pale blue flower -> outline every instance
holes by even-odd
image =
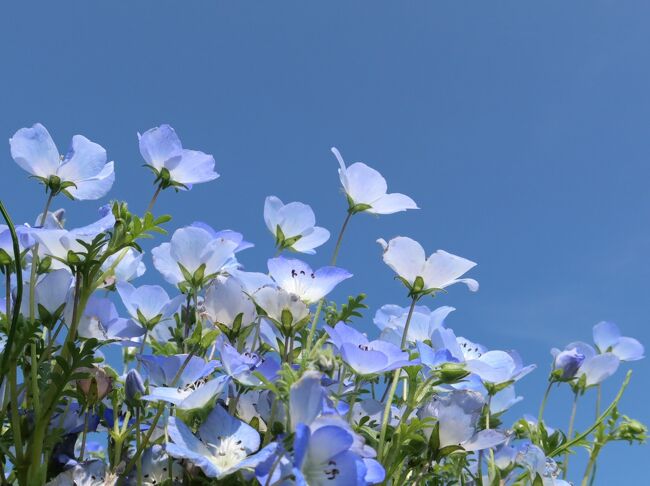
[[[309,310],[306,304],[296,295],[275,287],[263,287],[254,293],[251,297],[255,302],[278,327],[285,324],[291,327],[303,322],[309,317]],[[286,321],[288,315],[290,318],[289,322]]]
[[[382,239],[376,240],[383,248],[383,260],[390,268],[394,270],[403,282],[411,289],[418,291],[425,291],[445,288],[456,283],[465,283],[472,292],[478,290],[478,282],[471,278],[459,278],[474,267],[476,263],[461,257],[454,255],[442,250],[438,250],[427,258],[423,248],[418,242],[407,237],[396,237],[387,242]]]
[[[350,210],[356,212],[364,211],[373,214],[390,214],[411,209],[418,209],[416,203],[408,196],[398,193],[387,194],[387,183],[380,173],[360,161],[347,167],[339,151],[333,147],[332,151],[340,164],[339,173],[340,180],[348,198]]]
[[[264,219],[267,227],[276,239],[277,246],[281,249],[289,248],[297,252],[309,254],[314,254],[317,247],[325,243],[330,237],[329,231],[324,228],[315,226],[315,215],[310,206],[299,202],[293,202],[286,205],[276,196],[270,196],[266,198],[264,209]]]
[[[178,189],[191,189],[192,185],[210,181],[220,177],[214,170],[215,162],[213,156],[199,151],[184,149],[178,136],[171,126],[165,124],[149,130],[142,135],[138,134],[140,151],[148,166],[155,172],[157,176],[167,187],[172,186]]]
[[[169,319],[178,311],[184,300],[184,296],[180,295],[171,300],[166,291],[162,287],[155,285],[144,285],[137,288],[127,282],[122,282],[117,284],[116,288],[127,311],[131,317],[142,325],[146,325],[152,321],[160,322]]]
[[[169,243],[164,243],[152,250],[154,265],[169,283],[176,285],[185,281],[181,266],[192,275],[200,266],[205,265],[204,276],[215,276],[223,270],[225,266],[233,260],[235,250],[238,246],[237,242],[222,237],[216,238],[206,230],[198,227],[185,227],[175,231]]]
[[[455,308],[447,306],[439,307],[432,312],[427,306],[415,306],[410,322],[408,333],[406,339],[408,343],[421,342],[430,340],[434,330],[444,326],[444,320]],[[373,323],[381,330],[381,339],[399,345],[401,341],[409,311],[409,307],[402,307],[395,305],[384,305],[376,312]]]
[[[62,190],[75,199],[84,200],[92,200],[102,198],[110,189],[114,181],[114,162],[108,162],[105,149],[81,135],[75,135],[72,139],[71,146],[66,156],[61,156],[50,135],[43,125],[37,123],[30,128],[23,128],[17,131],[10,140],[11,153],[13,158],[20,167],[39,179],[54,191]]]
[[[235,242],[237,245],[234,251],[236,253],[254,247],[254,244],[244,239],[243,234],[229,229],[223,230],[216,230],[206,223],[197,221],[191,224],[190,227],[196,227],[208,231],[215,240],[221,238]]]
[[[619,328],[615,323],[603,321],[595,325],[593,329],[593,336],[594,342],[602,354],[610,351],[622,361],[634,361],[644,358],[644,347],[639,341],[633,338],[622,336]]]
[[[313,303],[318,301],[330,292],[341,282],[351,277],[351,273],[343,269],[332,266],[323,267],[315,271],[307,264],[301,260],[278,257],[267,260],[270,275],[278,286],[289,293],[297,296],[307,304]]]
[[[261,443],[259,433],[251,426],[229,415],[223,407],[217,405],[210,413],[203,424],[199,427],[197,436],[192,432],[183,421],[175,417],[170,417],[168,425],[168,432],[172,442],[167,443],[166,447],[167,453],[173,457],[188,460],[201,469],[207,477],[216,478],[222,478],[241,470],[254,470],[256,466],[272,455],[275,450],[275,444],[259,450]]]
[[[440,449],[449,446],[459,446],[468,451],[478,451],[502,444],[507,438],[506,434],[495,429],[481,430],[479,422],[485,402],[484,398],[477,392],[462,390],[455,390],[443,395],[436,395],[418,411],[419,418],[437,418]],[[431,436],[431,429],[425,429],[425,435]]]
[[[575,347],[561,351],[555,347],[550,351],[554,358],[553,363],[553,370],[561,370],[560,378],[563,380],[568,380],[574,378],[578,370],[584,361],[585,359],[585,355],[579,352],[577,348]]]
[[[249,326],[256,320],[257,315],[255,305],[251,299],[244,291],[241,285],[235,278],[230,277],[226,279],[217,279],[210,285],[206,291],[201,311],[203,315],[209,319],[213,324],[220,323],[231,330],[238,319],[242,328]]]
[[[139,356],[138,358],[143,364],[149,375],[149,393],[141,398],[146,401],[163,401],[174,404],[179,410],[191,410],[203,408],[225,394],[227,390],[229,377],[225,375],[212,377],[213,372],[218,365],[217,361],[205,362],[202,358],[192,357],[176,381],[173,380],[183,363],[187,359],[187,355],[176,355],[167,357],[155,356]]]
[[[146,265],[142,261],[144,254],[132,248],[127,248],[108,257],[102,265],[102,271],[106,272],[110,269],[112,273],[107,284],[112,284],[118,282],[128,282],[143,275],[146,270]]]
[[[100,341],[115,341],[124,346],[138,346],[138,340],[145,332],[144,328],[132,320],[119,317],[117,310],[113,302],[106,298],[100,297],[92,295],[89,299],[80,318],[78,326],[78,335],[83,338],[94,338]],[[65,310],[65,319],[68,324],[72,321],[73,307],[69,300]]]
[[[330,335],[330,340],[340,353],[343,360],[357,373],[361,375],[370,375],[383,373],[416,363],[409,360],[409,354],[403,351],[397,346],[391,343],[379,340],[369,341],[368,337],[340,321],[334,328],[326,326],[325,330]]]
[[[216,348],[219,353],[223,369],[226,374],[242,384],[250,386],[260,386],[263,382],[253,373],[259,373],[271,382],[275,379],[280,366],[272,357],[262,356],[252,351],[244,351],[241,353],[227,341],[223,335],[217,339]]]
[[[40,316],[42,319],[49,318],[56,318],[61,314],[70,295],[73,282],[73,277],[67,270],[59,269],[46,274],[39,278],[34,287],[34,311],[36,316]],[[23,296],[21,304],[21,313],[25,316],[29,315],[30,301],[30,286],[29,282],[24,282]]]
[[[172,481],[171,486],[181,486],[183,483],[183,468],[179,462],[174,460],[170,461],[169,457],[162,446],[158,445],[154,445],[144,451],[141,457],[141,472],[142,480],[141,484],[144,486],[160,486],[170,479],[169,465],[171,464],[171,475]],[[133,470],[128,483],[131,486],[136,486],[137,482],[137,472]]]

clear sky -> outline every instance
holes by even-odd
[[[174,214],[173,228],[201,219],[216,227],[237,229],[258,246],[240,255],[248,270],[262,269],[274,243],[263,224],[262,207],[267,194],[312,204],[319,223],[335,233],[346,214],[330,147],[336,144],[349,162],[361,160],[383,172],[391,190],[411,194],[422,210],[380,218],[355,216],[338,262],[358,276],[340,286],[339,296],[366,291],[371,308],[363,328],[372,331],[371,316],[382,303],[407,304],[405,293],[381,260],[376,237],[411,236],[432,252],[439,247],[479,262],[472,275],[482,283],[476,295],[459,286],[428,304],[457,306],[447,322],[457,333],[491,347],[514,348],[540,367],[518,389],[526,398],[514,411],[535,413],[545,384],[550,348],[578,339],[591,340],[591,326],[604,318],[618,323],[625,333],[650,345],[650,190],[650,28],[650,3],[641,0],[527,1],[280,1],[278,2],[172,1],[104,2],[13,2],[3,5],[0,17],[0,136],[8,139],[16,129],[39,121],[47,126],[63,152],[73,134],[81,133],[106,147],[116,164],[117,180],[110,197],[129,200],[132,209],[144,209],[153,191],[150,174],[142,167],[135,133],[168,122],[178,131],[186,147],[214,153],[221,179],[181,194],[163,193],[156,209]],[[0,195],[18,221],[32,220],[44,203],[42,190],[11,161],[7,144],[0,165]],[[620,445],[604,452],[596,484],[614,484],[621,467],[639,470],[650,449]],[[646,359],[635,364],[636,373],[620,411],[649,422],[650,364]],[[552,395],[548,422],[566,427],[570,398],[567,392]],[[99,204],[63,202],[72,225],[89,222]],[[334,241],[308,262],[316,266],[327,263]],[[607,401],[624,375],[621,370],[605,387]],[[149,273],[140,282],[159,279],[148,256]],[[594,405],[587,399],[579,406],[591,418]]]

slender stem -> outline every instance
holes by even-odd
[[[135,429],[136,437],[136,450],[140,448],[141,442],[141,431],[140,414],[141,414],[140,410],[140,406],[138,405],[135,412],[136,424],[136,431]],[[137,486],[142,486],[142,462],[140,459],[136,462],[137,476]]]
[[[550,381],[545,391],[540,407],[538,415],[538,424],[541,424],[543,420],[543,416],[549,395],[553,384],[554,383]]]
[[[160,193],[162,189],[162,184],[159,184],[156,190],[147,207],[146,212],[152,212],[152,210],[154,206],[158,196]]]
[[[578,392],[574,393],[574,397],[570,419],[569,424],[567,435],[567,439],[570,441],[572,438],[575,419],[577,408],[577,403],[579,395]],[[568,469],[569,455],[569,450],[567,449],[564,456],[562,478],[566,479]]]
[[[147,446],[164,411],[166,403],[162,401],[158,406],[157,412],[152,421],[149,429],[142,442],[128,463],[124,471],[124,475],[128,474],[133,467],[140,459],[142,453]],[[193,349],[188,355],[171,382],[170,386],[173,387],[181,376],[183,371],[187,366],[197,350]]]
[[[322,298],[318,303],[310,328],[306,344],[305,357],[309,355],[313,343],[318,321],[326,298]],[[343,240],[343,236],[350,220],[353,214],[351,211],[348,211],[346,217],[339,233],[330,264],[335,266],[341,246]]]
[[[585,470],[581,484],[581,486],[587,486],[589,483],[589,477],[590,479],[592,469],[595,469],[596,461],[598,455],[600,451],[602,446],[598,443],[596,443],[593,449],[590,454],[589,460]]]
[[[6,313],[6,319],[8,323],[10,318],[11,312],[11,274],[9,265],[6,265],[5,270],[5,278],[6,276],[5,283],[6,287],[5,291],[6,295],[6,305],[5,309]]]
[[[148,331],[148,327],[145,331],[144,335],[142,337],[142,342],[139,349],[139,354],[142,355],[144,354],[145,346],[149,330]],[[141,361],[137,360],[136,370],[140,370],[141,365]]]
[[[361,380],[358,376],[355,380],[355,384],[352,395],[349,401],[349,407],[346,419],[347,419],[348,422],[351,422],[353,414],[353,408],[355,404],[357,397],[358,392],[361,385]]]
[[[80,453],[79,455],[80,461],[84,461],[85,450],[87,437],[89,424],[89,417],[91,412],[90,408],[85,414],[84,423],[82,434],[82,440],[80,449]]]
[[[399,379],[401,369],[396,369],[394,372],[391,385],[386,399],[386,403],[384,409],[379,440],[378,453],[377,457],[381,461],[384,452],[386,435],[390,414],[392,402]],[[415,305],[418,299],[414,297],[411,302],[409,310],[405,324],[400,346],[403,350],[406,342],[411,319],[414,311]]]
[[[602,385],[598,383],[597,389],[596,406],[595,411],[596,409],[596,418],[600,415],[600,411],[602,394]]]

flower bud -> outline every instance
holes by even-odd
[[[102,400],[112,389],[112,379],[101,367],[94,367],[90,368],[79,368],[76,372],[87,373],[91,376],[87,378],[77,380],[76,384],[78,390],[84,395],[89,403],[95,403]]]
[[[469,373],[465,368],[463,364],[459,363],[447,362],[449,363],[444,363],[440,366],[439,371],[440,379],[444,382],[442,383],[451,384],[456,383],[466,377]]]
[[[556,352],[554,359],[553,366],[554,370],[558,371],[559,379],[564,380],[569,380],[574,377],[585,358],[585,356],[577,351],[577,347],[572,349]]]
[[[131,369],[127,374],[125,381],[125,394],[127,403],[132,404],[136,403],[140,400],[140,396],[145,393],[145,386],[141,376],[139,372],[135,369]]]

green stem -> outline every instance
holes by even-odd
[[[141,444],[141,426],[140,417],[141,413],[140,410],[140,406],[138,405],[135,412],[136,420],[136,425],[135,423],[136,428],[135,432],[136,436],[136,450],[140,448]],[[137,477],[137,486],[142,486],[142,461],[138,460],[136,463]]]
[[[553,384],[554,383],[550,381],[547,387],[542,400],[539,411],[538,416],[538,424],[541,424],[543,420],[543,416],[549,395]]]
[[[588,486],[589,482],[589,477],[590,479],[592,469],[595,468],[596,460],[602,446],[598,443],[596,443],[593,449],[590,454],[589,460],[585,470],[581,484],[581,486]]]
[[[147,207],[146,212],[152,212],[152,210],[157,199],[157,198],[160,193],[162,189],[162,184],[159,184],[154,194]]]
[[[633,371],[629,370],[615,398],[592,425],[586,430],[580,434],[579,434],[573,439],[569,440],[551,452],[547,457],[555,457],[579,442],[585,438],[603,422],[611,413],[617,405],[630,381],[632,373]]]
[[[394,370],[392,381],[386,400],[386,404],[383,413],[379,440],[378,453],[377,458],[381,461],[385,447],[386,435],[390,414],[392,402],[399,379],[401,369]],[[405,324],[400,346],[403,350],[406,342],[411,319],[414,311],[415,305],[418,299],[414,297],[411,302],[409,310]]]
[[[150,427],[144,439],[127,465],[124,471],[125,475],[129,473],[133,467],[140,459],[141,455],[148,444],[165,409],[165,402],[161,402],[158,406],[157,412],[153,419]],[[181,377],[182,373],[187,366],[197,350],[193,349],[188,355],[171,382],[170,386],[174,387],[179,378]]]
[[[313,343],[318,321],[326,298],[322,298],[319,302],[316,309],[310,328],[306,344],[305,357],[309,356]],[[337,260],[341,245],[343,240],[343,236],[350,220],[353,214],[351,211],[348,211],[345,219],[338,236],[331,260],[330,265],[335,265]]]
[[[89,418],[91,411],[90,409],[86,411],[86,412],[84,420],[84,424],[82,434],[82,439],[79,456],[81,461],[85,460],[84,459],[86,443],[88,431],[89,422]]]
[[[577,409],[577,403],[579,395],[576,391],[574,397],[567,435],[567,439],[571,440],[573,433],[574,426]],[[569,450],[567,449],[564,456],[562,478],[565,479],[568,471],[569,454]]]

